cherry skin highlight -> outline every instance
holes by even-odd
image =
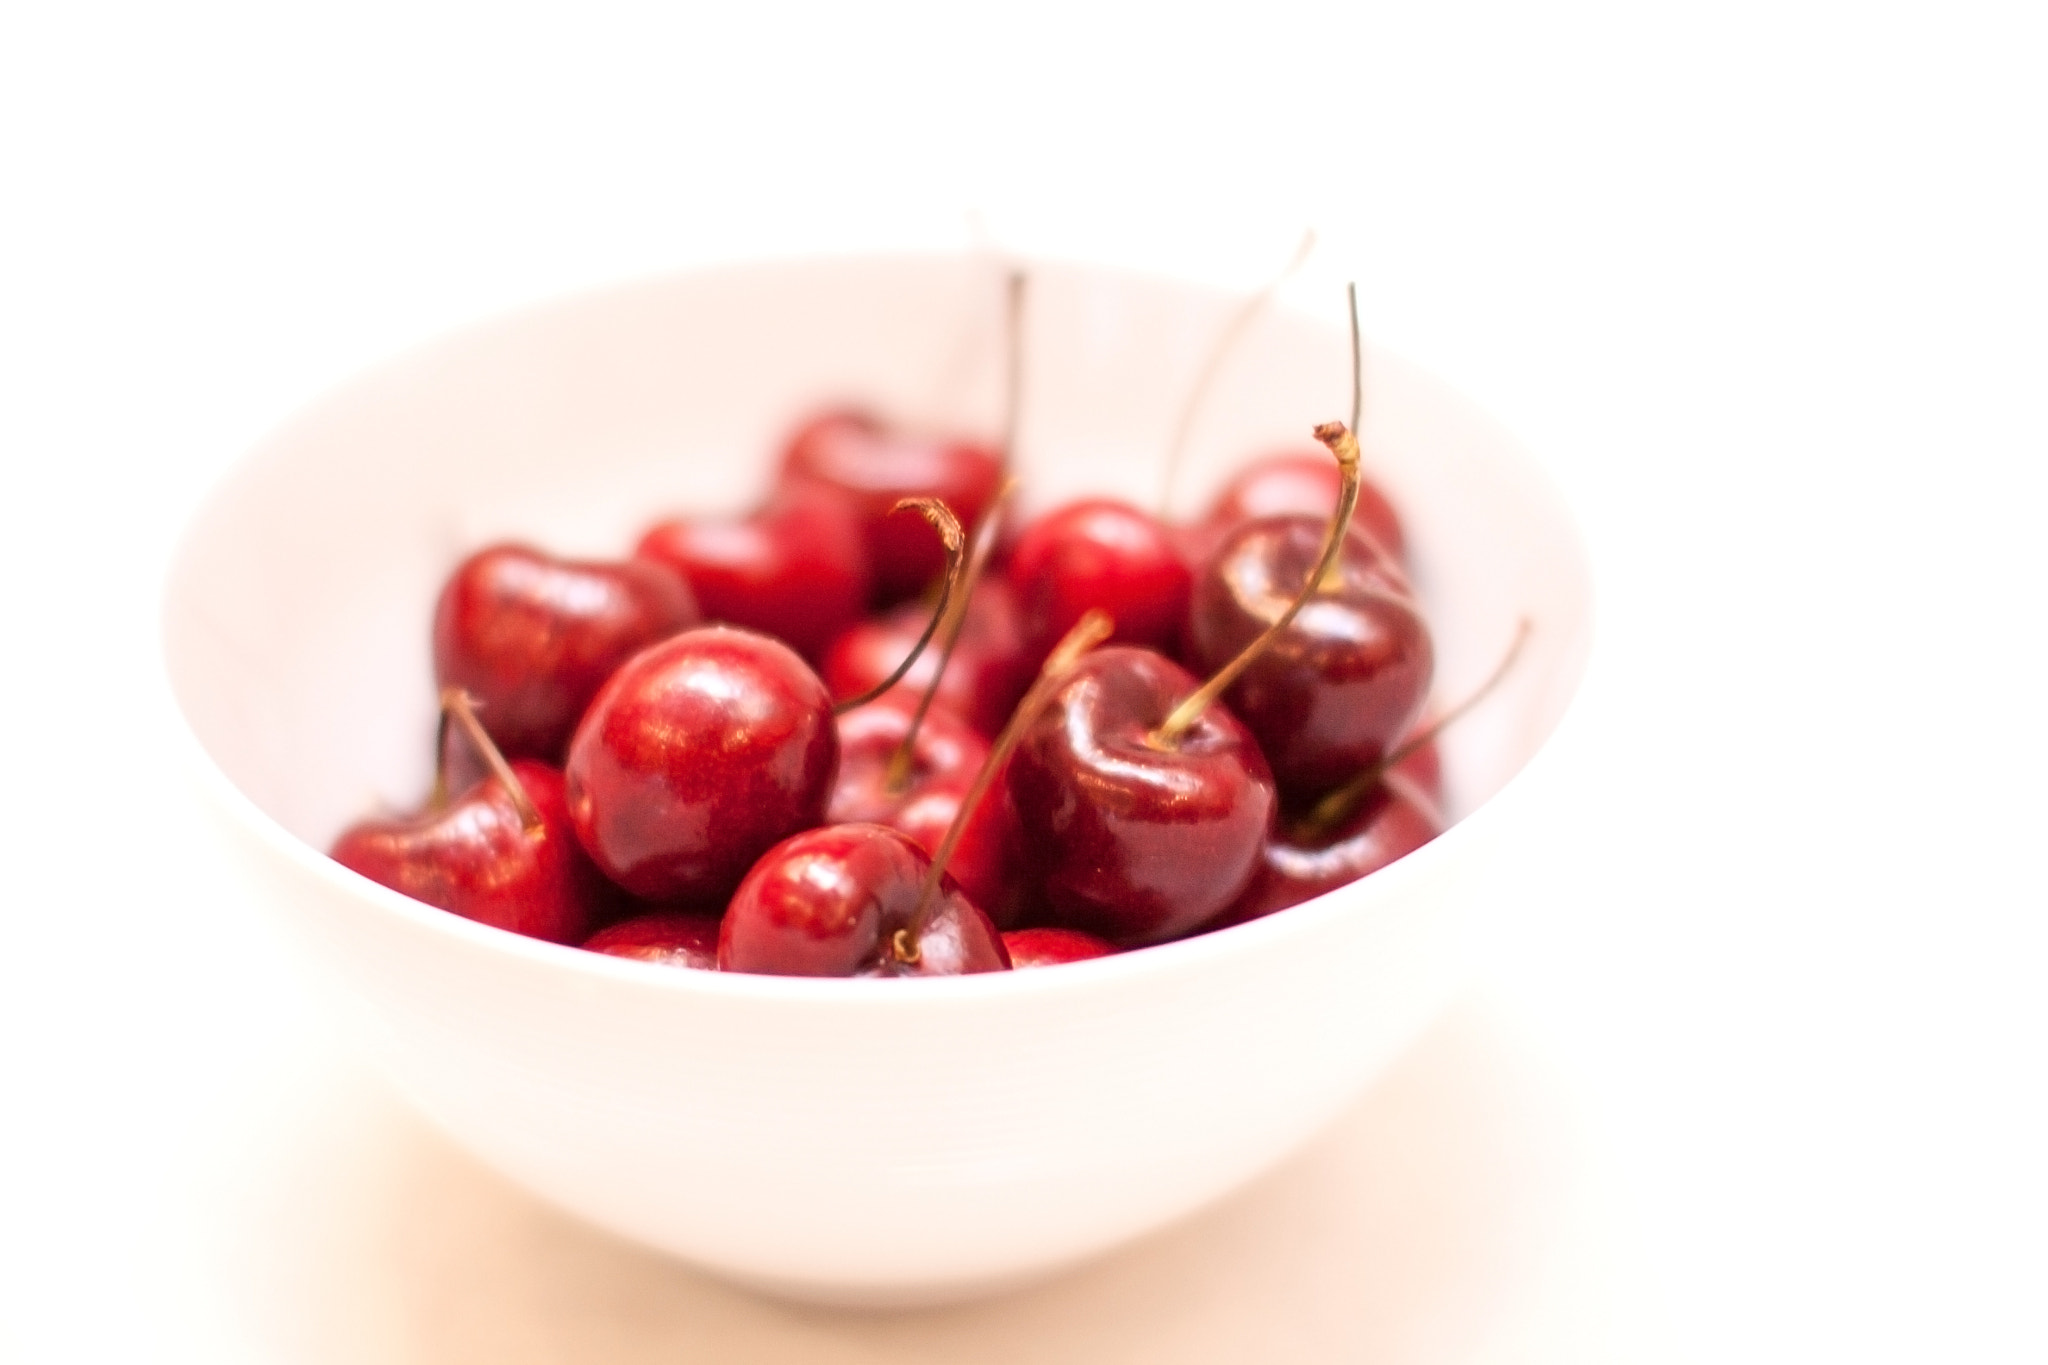
[[[891,430],[869,414],[838,410],[814,418],[796,430],[785,449],[782,478],[786,485],[810,483],[826,487],[847,498],[863,530],[876,600],[888,603],[919,593],[945,569],[944,553],[926,528],[911,518],[891,517],[890,512],[902,498],[931,497],[945,503],[964,526],[977,522],[1001,483],[1001,458],[996,451],[976,443]]]
[[[712,915],[684,912],[646,914],[612,925],[589,938],[582,946],[591,952],[701,970],[716,970],[720,919]]]
[[[670,568],[636,560],[608,563],[559,560],[524,546],[506,544],[486,548],[462,562],[443,587],[433,621],[433,655],[438,686],[462,688],[475,699],[483,727],[506,754],[559,762],[567,740],[593,695],[619,665],[640,649],[698,623],[698,609],[686,583]]]
[[[1051,927],[1036,927],[1003,933],[1002,938],[1014,969],[1038,968],[1114,955],[1118,951],[1115,946],[1100,938],[1077,930]]]
[[[1221,705],[1208,706],[1170,747],[1154,744],[1153,733],[1198,682],[1178,665],[1147,649],[1112,645],[1084,657],[1033,722],[1011,760],[1008,780],[1023,831],[1027,870],[1041,881],[1049,915],[1058,925],[1085,930],[1125,947],[1177,938],[1216,916],[1236,899],[1252,877],[1275,819],[1276,795],[1270,771],[1251,734]]]
[[[1259,873],[1243,896],[1209,930],[1246,922],[1301,903],[1376,872],[1435,838],[1445,827],[1433,801],[1397,774],[1389,774],[1344,822],[1319,836],[1278,831],[1265,848]]]
[[[848,498],[806,482],[782,486],[760,512],[740,520],[677,518],[657,523],[645,533],[634,552],[638,558],[665,564],[681,573],[693,589],[705,622],[737,626],[781,639],[808,659],[817,659],[832,639],[861,618],[870,595],[870,574],[862,524]]]
[[[885,825],[911,837],[928,855],[936,853],[990,749],[987,741],[953,717],[934,709],[917,729],[907,781],[899,791],[890,784],[892,762],[910,726],[916,701],[897,688],[881,698],[838,717],[841,763],[826,817],[829,823],[872,823]],[[1020,910],[1019,841],[1015,810],[1004,783],[996,783],[974,812],[946,868],[965,895],[1000,927],[1015,921]]]
[[[1012,589],[1001,579],[986,578],[974,586],[958,641],[932,703],[965,720],[986,738],[994,738],[1029,685],[1037,663],[1025,644]],[[888,676],[922,632],[930,612],[914,602],[853,625],[835,639],[825,653],[821,673],[836,699],[860,695]],[[895,690],[917,694],[930,685],[939,661],[936,647],[923,654]]]
[[[714,903],[728,894],[762,852],[779,840],[821,822],[838,762],[838,739],[825,686],[793,650],[767,637],[727,627],[704,627],[653,646],[626,662],[598,694],[571,741],[566,772],[569,811],[579,840],[605,874],[642,900]]]
[[[1089,498],[1056,509],[1026,527],[1012,549],[1006,572],[1020,608],[1024,636],[1034,659],[1041,658],[1091,607],[1107,611],[1117,624],[1112,643],[1137,644],[1168,653],[1178,645],[1193,578],[1171,531],[1151,516],[1121,501]]]
[[[347,829],[333,845],[329,856],[352,870],[415,899],[484,924],[555,943],[580,942],[607,903],[607,888],[576,842],[567,813],[562,774],[544,764],[522,758],[510,767],[538,818],[529,825],[512,794],[497,776],[486,776],[444,807],[394,819],[368,819]]]
[[[1338,563],[1338,584],[1320,590],[1226,693],[1227,703],[1257,739],[1290,806],[1312,800],[1376,763],[1413,727],[1425,703],[1433,669],[1433,649],[1427,627],[1399,569],[1361,538],[1346,536]],[[1318,562],[1328,529],[1311,518],[1288,516],[1250,521],[1227,538],[1196,584],[1189,615],[1188,642],[1192,658],[1202,668],[1215,669],[1232,658],[1285,612]]]
[[[1009,969],[1010,964],[999,933],[948,876],[941,877],[935,904],[910,962],[895,951],[895,936],[910,925],[931,859],[908,836],[875,824],[833,825],[801,833],[775,846],[750,870],[729,903],[718,940],[720,970],[782,975],[839,977],[956,975]]]

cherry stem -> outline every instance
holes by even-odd
[[[529,833],[536,830],[543,824],[540,815],[522,784],[501,751],[482,726],[475,713],[475,704],[465,690],[449,686],[441,691],[443,735],[445,740],[447,722],[451,717],[459,725],[492,772],[507,789],[524,827]],[[445,800],[445,771],[437,772],[436,787],[441,799]]]
[[[963,631],[975,588],[992,554],[1002,511],[1017,485],[1015,478],[1005,480],[969,537],[966,565],[961,582],[943,622],[937,661],[931,681],[920,696],[906,732],[892,755],[885,775],[885,790],[895,795],[907,790],[913,771],[914,742],[943,680]]]
[[[1014,455],[1020,423],[1024,377],[1023,370],[1023,335],[1028,276],[1024,270],[1013,268],[1007,275],[1005,334],[1006,340],[1005,411],[1003,429],[1001,462],[1004,469],[1014,467]]]
[[[1114,632],[1114,620],[1100,608],[1091,608],[1055,645],[1033,683],[1012,714],[965,795],[926,872],[911,920],[892,937],[892,950],[900,962],[915,963],[919,957],[918,944],[926,926],[940,881],[973,815],[1028,729],[1079,660]]]
[[[1510,672],[1532,631],[1532,622],[1526,617],[1519,619],[1514,637],[1488,677],[1470,695],[1423,730],[1414,735],[1370,765],[1354,779],[1319,800],[1300,824],[1302,833],[1311,836],[1327,832],[1349,818],[1385,775],[1432,742],[1454,723],[1462,719],[1493,693]]]
[[[1271,303],[1284,283],[1297,271],[1312,253],[1318,240],[1313,228],[1306,230],[1291,258],[1259,291],[1243,302],[1218,335],[1199,369],[1181,409],[1165,452],[1158,515],[1163,522],[1169,516],[1182,455],[1201,407],[1222,368],[1246,332]],[[1352,427],[1357,425],[1355,403]]]
[[[1330,449],[1338,462],[1342,479],[1338,502],[1327,532],[1321,557],[1286,610],[1278,618],[1194,692],[1181,702],[1147,740],[1156,749],[1171,749],[1186,731],[1274,642],[1313,597],[1323,590],[1325,581],[1338,564],[1359,493],[1360,481],[1358,445],[1350,429],[1338,421],[1319,425],[1313,434]]]
[[[900,499],[891,509],[891,514],[908,509],[917,511],[929,522],[941,538],[946,553],[946,571],[934,610],[919,638],[893,672],[865,692],[834,704],[833,715],[839,715],[873,700],[891,688],[910,671],[935,633],[953,598],[963,565],[963,533],[956,516],[940,499],[926,497]]]

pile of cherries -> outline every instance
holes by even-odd
[[[1435,754],[1421,723],[1432,674],[1432,641],[1404,568],[1402,528],[1390,504],[1357,474],[1357,442],[1341,422],[1316,428],[1323,445],[1250,463],[1196,523],[1171,525],[1123,502],[1088,498],[1003,532],[1011,491],[1002,450],[893,428],[859,411],[833,411],[804,423],[786,443],[773,492],[750,517],[662,520],[619,562],[568,562],[520,545],[495,545],[464,560],[441,590],[431,633],[444,713],[433,792],[420,814],[356,824],[332,848],[337,861],[387,886],[471,919],[558,943],[701,969],[821,976],[956,974],[1061,963],[1170,940],[1272,913],[1377,870],[1438,834]]]

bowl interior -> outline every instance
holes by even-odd
[[[440,580],[463,554],[497,538],[522,538],[561,553],[616,557],[659,514],[744,510],[767,486],[781,437],[818,406],[854,400],[904,423],[993,435],[1000,424],[1003,276],[993,263],[962,258],[864,258],[746,266],[658,280],[530,311],[410,353],[345,388],[275,435],[216,490],[182,544],[166,595],[166,658],[175,695],[206,755],[266,816],[316,849],[370,809],[411,807],[427,787],[434,699],[426,639]],[[1454,701],[1486,675],[1524,616],[1534,631],[1503,689],[1445,739],[1451,814],[1466,814],[1501,788],[1545,741],[1574,691],[1590,638],[1591,583],[1572,523],[1545,479],[1502,432],[1440,385],[1390,356],[1369,354],[1364,440],[1370,473],[1394,495],[1410,528],[1417,578],[1437,638],[1439,701]],[[1018,464],[1026,513],[1088,490],[1158,505],[1166,439],[1204,355],[1239,301],[1169,281],[1062,264],[1033,267]],[[1350,384],[1344,336],[1326,321],[1275,310],[1250,330],[1206,397],[1178,483],[1177,510],[1195,512],[1234,464],[1278,448],[1310,448],[1310,427],[1347,411]]]

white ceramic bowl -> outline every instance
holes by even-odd
[[[186,536],[170,576],[164,620],[168,675],[193,737],[201,787],[267,902],[340,984],[375,1054],[411,1099],[461,1144],[526,1187],[591,1221],[739,1280],[809,1299],[882,1304],[960,1297],[1046,1273],[1154,1228],[1241,1184],[1312,1137],[1431,1019],[1456,984],[1463,913],[1534,800],[1514,798],[1575,691],[1589,643],[1589,573],[1569,516],[1512,441],[1438,385],[1381,354],[1370,356],[1367,455],[1406,513],[1448,695],[1482,675],[1524,614],[1537,629],[1506,687],[1445,743],[1455,828],[1390,869],[1299,908],[1222,933],[1056,970],[934,981],[818,981],[686,972],[529,941],[421,905],[342,869],[321,852],[344,824],[379,805],[411,806],[426,788],[433,701],[426,636],[437,584],[460,555],[493,537],[520,535],[567,553],[619,554],[658,512],[741,508],[765,487],[780,435],[820,402],[856,398],[904,420],[991,433],[999,403],[1000,277],[986,261],[894,257],[753,265],[653,281],[528,312],[406,355],[329,398],[266,442],[214,492]],[[1162,445],[1193,373],[1236,301],[1160,279],[1048,264],[1034,270],[1021,466],[1027,509],[1088,489],[1154,500]],[[1185,508],[1203,501],[1232,462],[1290,443],[1348,407],[1346,343],[1329,323],[1276,312],[1256,326],[1207,399],[1182,487]]]

